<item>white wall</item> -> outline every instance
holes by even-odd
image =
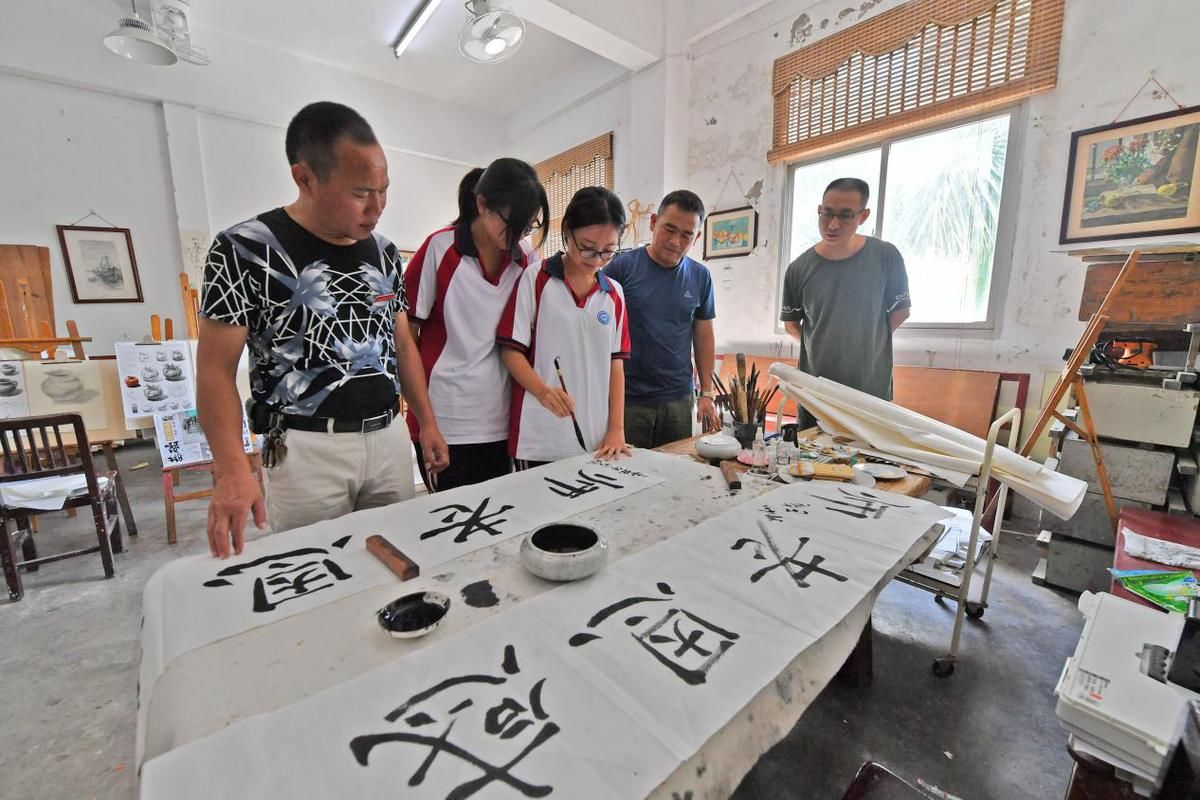
[[[1190,0],[1160,0],[1149,18],[1141,5],[1117,0],[1067,0],[1058,89],[1027,100],[1023,148],[1010,156],[1021,160],[1015,183],[1006,187],[1005,204],[1016,204],[1016,231],[1009,283],[996,330],[988,333],[922,332],[901,329],[896,339],[897,363],[1041,373],[1060,369],[1062,351],[1076,341],[1084,326],[1076,318],[1085,268],[1078,260],[1056,253],[1071,131],[1110,123],[1152,71],[1186,105],[1200,92],[1200,53],[1190,48],[1130,47],[1128,42],[1147,40],[1161,30],[1190,30],[1200,24],[1200,6]],[[764,353],[789,352],[786,338],[774,334],[786,168],[765,163],[771,143],[770,69],[775,58],[791,50],[793,31],[805,45],[899,4],[897,0],[886,0],[844,12],[846,3],[780,0],[693,46],[689,132],[689,183],[705,200],[713,203],[732,167],[748,194],[761,182],[759,249],[747,257],[713,262],[718,291],[717,347]],[[1125,112],[1128,118],[1165,111],[1173,107],[1146,92]],[[720,206],[745,205],[732,180]]]
[[[604,88],[584,96],[561,108],[543,108],[532,114],[520,112],[508,120],[506,152],[510,155],[535,163],[610,131],[614,132],[614,186],[622,195],[633,182],[632,164],[634,160],[630,127],[632,84],[629,77],[625,77]]]
[[[200,143],[208,202],[208,215],[214,230],[222,229],[276,206],[285,205],[295,199],[296,191],[284,154],[285,129],[202,112],[199,116]],[[456,190],[459,181],[468,168],[456,163],[414,156],[386,147],[391,186],[378,232],[394,241],[400,249],[415,250],[430,232],[447,224],[456,214]]]
[[[99,41],[129,4],[106,0],[40,0],[29,3],[5,2],[0,29],[0,70],[64,81],[73,84],[156,101],[162,100],[283,127],[300,107],[315,100],[335,100],[355,107],[368,119],[385,146],[466,161],[495,157],[498,151],[495,133],[503,118],[481,109],[465,109],[434,97],[409,90],[204,28],[196,34],[197,43],[207,48],[213,63],[204,68],[182,63],[166,68],[141,65],[112,55]]]
[[[111,342],[146,335],[151,312],[170,316],[184,329],[177,277],[183,266],[179,232],[196,231],[208,234],[295,198],[283,151],[284,128],[292,115],[306,102],[330,98],[355,106],[370,120],[388,155],[392,188],[380,231],[404,249],[414,249],[429,232],[454,218],[457,182],[470,166],[486,163],[501,152],[495,132],[503,128],[500,118],[206,30],[202,34],[214,64],[201,68],[187,64],[160,69],[123,60],[104,50],[99,38],[112,27],[121,7],[106,0],[41,0],[37,3],[5,4],[0,32],[0,108],[6,109],[0,135],[5,170],[0,195],[0,243],[46,245],[51,252],[57,324],[76,318],[83,334],[95,339],[86,349],[93,355],[111,353]],[[145,300],[141,305],[73,305],[54,226],[73,222],[93,208],[114,223],[131,229]]]
[[[666,27],[661,39],[668,56],[636,73],[595,70],[588,74],[570,76],[573,82],[599,83],[602,87],[576,98],[565,98],[560,91],[550,92],[538,107],[513,114],[508,121],[507,147],[512,154],[535,163],[610,130],[614,132],[614,190],[627,202],[637,199],[644,204],[656,203],[668,191],[682,186],[686,177],[687,145],[687,104],[689,69],[684,36],[686,12],[685,0],[663,0],[657,11]]]
[[[76,319],[82,334],[96,340],[85,347],[89,354],[111,353],[111,342],[148,334],[150,314],[155,312],[183,320],[178,287],[180,256],[161,111],[155,104],[0,74],[0,107],[9,110],[0,126],[0,146],[4,167],[0,186],[0,243],[46,246],[50,251],[55,314],[59,332],[64,333],[66,319]],[[130,227],[145,304],[73,304],[55,225],[72,224],[92,209],[119,227]],[[102,226],[106,224],[94,218],[79,224]]]

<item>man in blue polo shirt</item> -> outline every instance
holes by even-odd
[[[624,288],[633,353],[626,366],[625,440],[632,445],[648,448],[691,436],[694,392],[693,353],[702,391],[696,416],[706,429],[716,430],[720,424],[713,400],[712,376],[715,354],[713,323],[715,312],[712,279],[706,266],[686,256],[690,248],[703,233],[704,205],[698,196],[684,189],[667,194],[651,218],[651,242],[645,246],[619,255],[604,271]]]

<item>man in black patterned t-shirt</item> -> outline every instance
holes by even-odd
[[[393,424],[400,390],[421,423],[421,447],[432,473],[448,465],[448,451],[430,408],[423,371],[406,319],[407,304],[396,247],[373,230],[385,206],[388,183],[386,156],[366,121],[348,106],[324,102],[304,107],[289,124],[285,147],[300,197],[290,206],[269,211],[217,234],[205,270],[198,354],[199,416],[213,452],[215,486],[208,519],[209,548],[218,558],[242,551],[247,511],[261,529],[268,518],[274,531],[298,527],[353,511],[398,502],[414,495],[409,440],[405,424]],[[237,362],[246,344],[251,356],[252,425],[267,435],[263,455],[268,466],[266,506],[241,449],[241,402],[234,382]]]

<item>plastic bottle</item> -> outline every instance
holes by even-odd
[[[767,466],[767,454],[762,429],[758,428],[755,433],[751,458],[752,468],[756,470],[764,470]]]

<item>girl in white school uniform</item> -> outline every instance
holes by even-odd
[[[546,259],[538,269],[529,268],[520,278],[498,328],[501,358],[514,380],[509,449],[519,469],[591,452],[602,458],[616,458],[630,452],[624,437],[624,360],[629,358],[630,344],[623,293],[618,284],[600,271],[616,255],[626,219],[623,205],[616,195],[602,187],[587,187],[575,193],[562,218],[562,235],[565,251]]]
[[[459,189],[459,216],[451,226],[432,233],[416,252],[405,273],[404,283],[409,303],[409,317],[423,362],[432,409],[449,447],[450,465],[437,475],[427,475],[419,450],[417,460],[427,487],[432,492],[477,483],[509,473],[513,469],[508,450],[511,386],[508,372],[499,359],[495,330],[524,269],[536,269],[540,258],[527,239],[549,219],[547,195],[531,165],[517,159],[500,158],[484,169],[474,169],[462,179]],[[418,441],[419,425],[410,411],[408,421],[413,441]]]

